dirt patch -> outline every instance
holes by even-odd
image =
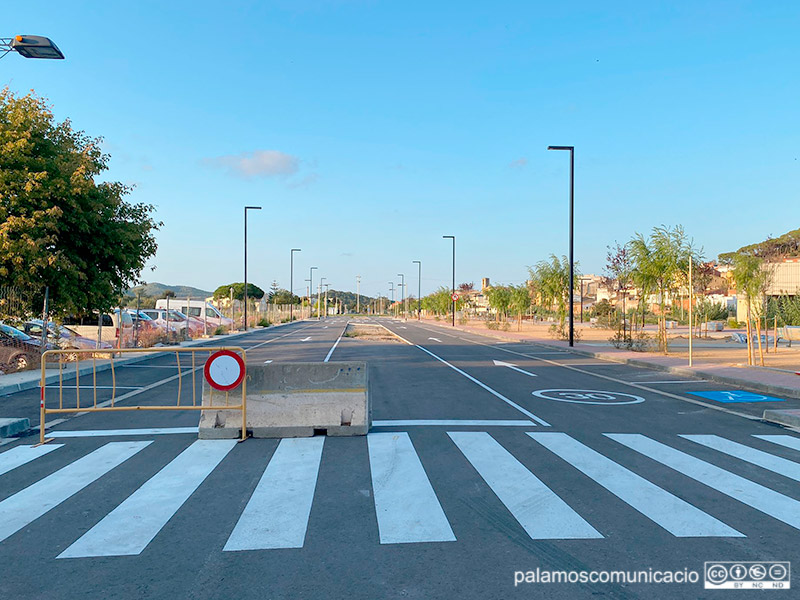
[[[380,325],[356,323],[349,323],[345,329],[344,337],[366,340],[400,342],[399,338]]]

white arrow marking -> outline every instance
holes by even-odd
[[[329,326],[324,326],[323,329],[327,329],[328,327]]]
[[[532,377],[536,377],[537,375],[526,371],[522,369],[511,363],[495,360],[493,362],[495,366],[507,367],[513,370],[527,375]]]
[[[433,337],[430,337],[427,339],[432,340],[433,340],[437,342],[441,343],[441,340],[437,338]]]
[[[311,337],[307,337],[301,340],[299,340],[303,342],[310,341],[312,338]]]
[[[263,363],[266,364],[268,364],[274,361],[272,360],[267,360]]]

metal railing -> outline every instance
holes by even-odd
[[[103,349],[64,349],[48,350],[42,354],[40,389],[40,445],[51,440],[45,438],[46,415],[100,412],[115,412],[149,410],[219,410],[241,411],[241,440],[246,439],[246,376],[238,387],[229,391],[219,391],[208,385],[207,405],[203,403],[201,378],[199,403],[198,397],[197,372],[205,367],[205,358],[198,363],[198,354],[210,354],[224,349],[238,354],[246,365],[246,351],[238,346],[186,348],[182,347]],[[121,360],[125,355],[147,354],[155,358],[175,354],[177,374],[152,384],[118,396],[117,369],[126,366],[128,361]],[[174,404],[126,404],[122,407],[118,404],[153,387],[160,386],[177,380],[177,398]],[[90,361],[92,366],[91,371],[82,376],[90,378],[89,401],[81,399],[81,363]],[[58,380],[48,385],[46,368],[58,364]],[[97,386],[98,374],[110,370],[111,386]],[[98,402],[98,390],[102,394],[110,390],[110,398]],[[181,355],[191,355],[191,363],[185,365],[181,360]],[[75,385],[65,386],[64,379],[74,377]],[[236,404],[231,404],[233,395],[242,397]],[[64,391],[75,387],[75,396]],[[64,367],[75,364],[75,372]],[[225,401],[215,404],[215,397]],[[182,395],[191,397],[191,403],[187,397],[182,402]],[[57,407],[53,406],[57,399]]]

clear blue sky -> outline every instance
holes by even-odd
[[[682,223],[710,257],[800,226],[800,77],[800,2],[429,2],[307,1],[252,2],[70,1],[5,4],[1,35],[40,34],[53,38],[67,56],[66,61],[32,61],[12,54],[0,61],[0,83],[20,92],[32,88],[51,101],[57,115],[92,135],[102,135],[112,159],[108,177],[137,185],[131,200],[155,204],[164,226],[158,235],[159,251],[145,280],[212,288],[242,278],[242,206],[256,203],[266,210],[251,214],[249,279],[266,288],[273,279],[288,288],[289,249],[297,246],[295,292],[301,293],[311,264],[337,289],[355,289],[355,275],[362,275],[361,293],[376,295],[405,272],[410,291],[416,294],[416,259],[423,261],[423,295],[450,281],[450,233],[458,237],[457,281],[522,282],[528,264],[567,251],[568,154],[545,151],[548,145],[576,145],[576,256],[585,272],[601,272],[607,245],[659,225]]]

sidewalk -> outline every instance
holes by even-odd
[[[610,347],[600,350],[594,345],[575,343],[571,349],[568,343],[547,338],[535,337],[528,332],[501,331],[489,330],[482,326],[458,325],[454,329],[505,341],[526,342],[610,361],[658,370],[683,376],[694,377],[740,387],[750,391],[787,398],[800,399],[800,376],[791,372],[757,367],[739,367],[694,361],[693,367],[689,367],[685,358],[670,356],[649,352],[637,352],[617,349]],[[452,326],[432,320],[423,319],[422,323],[452,330]]]
[[[41,371],[39,367],[28,371],[0,375],[0,397],[25,390],[39,387],[41,378]],[[180,343],[179,346],[185,348],[211,343],[215,345],[229,345],[230,340],[264,330],[264,328],[255,328],[245,332],[227,334],[206,338],[202,338]],[[114,359],[115,367],[127,364],[131,364],[147,360],[160,353],[165,352],[167,347],[154,347],[152,351],[121,358]],[[62,373],[62,377],[68,377],[75,374],[75,363],[67,364]],[[95,372],[101,372],[111,369],[111,363],[104,360],[96,365]],[[80,367],[79,374],[84,375],[92,373],[94,367],[90,364],[86,364]],[[47,374],[45,379],[48,384],[58,381],[59,375],[56,369],[55,373]],[[269,329],[281,327],[290,323],[282,323],[271,326]],[[296,319],[295,323],[302,322]]]

